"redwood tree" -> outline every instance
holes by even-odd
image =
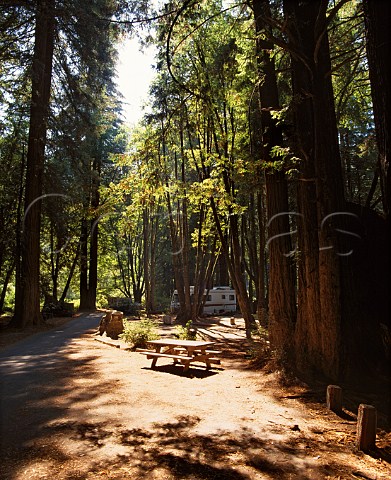
[[[55,28],[55,0],[42,0],[37,2],[36,13],[35,40],[31,80],[31,95],[30,120],[26,171],[25,201],[24,218],[22,223],[21,262],[20,274],[16,278],[15,314],[13,320],[13,324],[19,327],[24,327],[29,324],[37,324],[41,322],[40,305],[40,277],[39,273],[40,263],[41,198],[43,193],[43,174],[51,84]]]
[[[265,21],[265,17],[270,17],[269,0],[253,0],[253,6],[257,36],[257,55],[260,79],[259,91],[261,115],[261,151],[262,161],[265,166],[265,178],[267,202],[269,265],[269,282],[268,305],[270,339],[275,349],[285,357],[291,357],[293,352],[293,335],[296,318],[295,269],[292,253],[292,247],[290,234],[288,191],[287,181],[284,170],[280,171],[267,165],[273,165],[272,148],[283,146],[283,141],[281,129],[271,115],[271,110],[279,110],[279,99],[274,61],[270,53],[273,49],[273,44],[269,41],[264,39],[265,31],[269,28]]]
[[[344,211],[343,186],[331,76],[331,65],[327,31],[328,23],[326,15],[328,0],[314,0],[308,1],[284,0],[284,8],[289,36],[289,50],[291,55],[293,82],[293,101],[296,135],[296,149],[301,161],[298,195],[298,208],[301,215],[298,228],[299,242],[299,275],[298,314],[296,334],[296,349],[299,365],[309,361],[312,366],[331,378],[338,378],[341,373],[342,347],[342,268],[336,232],[336,213]]]

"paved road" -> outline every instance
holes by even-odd
[[[0,452],[5,453],[26,444],[35,437],[44,417],[48,418],[55,414],[56,406],[32,410],[31,405],[37,405],[47,397],[48,387],[52,386],[52,394],[56,393],[61,394],[56,381],[60,368],[65,379],[69,373],[67,365],[68,346],[72,340],[92,329],[97,330],[102,313],[92,313],[78,318],[52,330],[36,334],[3,349],[0,354]]]

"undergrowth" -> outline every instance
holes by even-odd
[[[175,334],[179,339],[186,340],[195,340],[197,336],[196,330],[194,329],[192,325],[192,321],[191,320],[187,322],[185,326],[179,325],[176,326],[175,331],[176,329],[176,334]]]
[[[154,340],[160,338],[157,332],[157,328],[158,324],[156,321],[149,319],[141,319],[143,320],[128,322],[130,321],[124,322],[124,328],[123,332],[119,336],[122,340],[131,345],[135,348],[143,348],[147,347],[147,341]]]

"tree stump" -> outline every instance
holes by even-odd
[[[342,402],[343,404],[342,397],[343,399],[342,392],[342,388],[336,385],[329,385],[327,388],[327,394],[326,398],[327,408],[332,411],[338,414],[342,412]]]
[[[117,311],[114,311],[116,310],[110,312],[110,320],[106,321],[106,335],[113,339],[118,339],[118,335],[122,333],[123,331],[123,312]],[[107,313],[106,316],[108,315]]]
[[[377,417],[377,413],[376,408],[370,405],[360,404],[358,409],[357,430],[356,445],[358,449],[365,452],[371,450],[375,448],[376,439]]]
[[[107,310],[105,314],[101,319],[99,326],[99,334],[102,335],[103,335],[104,332],[106,332],[107,326],[111,319],[112,312],[111,310]]]
[[[235,325],[236,325],[235,321],[235,317],[231,317],[230,320],[230,325],[234,326]]]

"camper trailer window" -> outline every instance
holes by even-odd
[[[225,299],[227,297],[224,295],[222,295],[222,299]]]
[[[234,295],[229,295],[229,300],[234,300],[235,299]]]
[[[211,301],[211,295],[208,295],[207,297],[207,301]]]

